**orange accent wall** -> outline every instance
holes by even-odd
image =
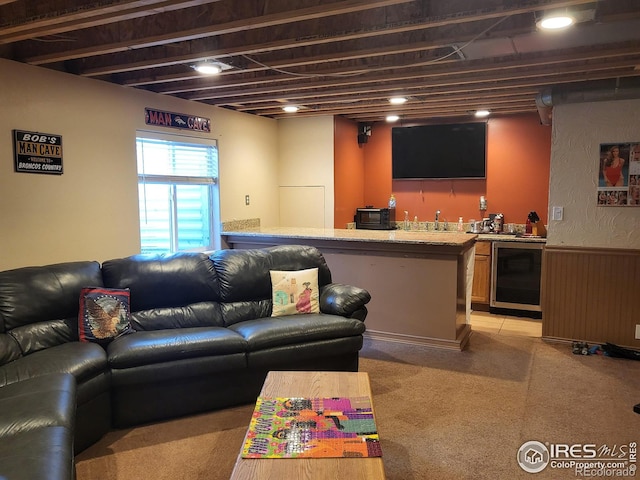
[[[389,196],[393,191],[397,200],[396,216],[399,221],[404,218],[404,210],[408,210],[411,221],[417,214],[419,221],[433,221],[436,209],[441,211],[440,219],[455,223],[460,215],[466,223],[471,219],[480,219],[479,199],[482,194],[487,198],[488,209],[486,213],[504,213],[506,223],[525,223],[529,212],[534,209],[543,221],[547,224],[551,134],[551,128],[541,125],[537,114],[490,119],[488,123],[487,164],[487,178],[483,180],[449,180],[391,181],[391,124],[374,124],[368,143],[361,147],[357,146],[357,123],[342,119],[336,119],[336,181],[335,186],[336,228],[344,228],[344,218],[352,218],[357,206],[372,205],[379,207],[387,206]],[[360,191],[359,178],[363,178],[363,201],[354,205],[358,195],[350,190]],[[363,157],[364,175],[360,177],[354,167]],[[338,178],[341,171],[353,177],[349,180]],[[356,148],[358,156],[353,159],[346,159]],[[338,132],[343,129],[350,132],[345,135]],[[338,151],[340,151],[340,172],[338,166]],[[344,203],[342,199],[349,197],[349,203]]]
[[[493,119],[489,121],[487,180],[487,195],[488,211],[505,214],[505,222],[525,223],[528,212],[535,210],[544,223],[548,224],[548,204],[551,140],[551,127],[541,125],[537,113],[532,115]]]
[[[365,170],[364,165],[364,149],[357,142],[358,126],[355,122],[339,117],[335,117],[334,126],[334,228],[346,228],[346,224],[354,221],[354,215],[357,208],[365,205],[364,196]]]

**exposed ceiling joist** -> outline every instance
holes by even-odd
[[[0,57],[244,112],[275,118],[287,115],[280,108],[288,102],[300,105],[299,116],[339,115],[361,122],[381,121],[391,110],[405,119],[466,118],[475,108],[489,108],[495,116],[536,111],[536,96],[541,90],[592,89],[617,81],[640,79],[640,5],[637,0],[450,0],[443,2],[432,0],[85,0],[80,2],[68,0],[0,0]],[[543,13],[557,9],[572,13],[579,23],[567,31],[544,34],[535,27]],[[202,59],[220,60],[229,66],[219,77],[202,77],[190,67]],[[388,104],[389,95],[406,95],[409,101],[400,107]]]

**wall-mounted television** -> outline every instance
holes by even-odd
[[[486,178],[486,154],[487,124],[483,122],[471,123],[396,127],[392,128],[392,178],[396,180],[407,179],[453,179],[457,178],[474,179]]]

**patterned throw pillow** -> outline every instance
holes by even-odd
[[[133,332],[130,322],[130,289],[113,289],[97,287],[87,287],[81,289],[79,315],[79,335],[80,341],[93,342],[104,344],[108,343],[119,335]]]
[[[270,271],[272,288],[272,296],[273,304],[272,317],[287,315],[315,313],[320,313],[319,302],[318,275],[318,268],[295,271]]]

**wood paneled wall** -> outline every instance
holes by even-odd
[[[640,340],[635,339],[635,326],[640,323],[640,250],[608,249],[551,246],[546,248],[543,272],[543,293],[542,298],[543,320],[542,337],[550,339],[578,340],[596,344],[608,342],[627,347],[640,348]]]

